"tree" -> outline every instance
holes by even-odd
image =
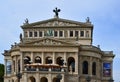
[[[4,82],[4,64],[0,64],[0,82]]]

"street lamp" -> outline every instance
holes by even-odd
[[[58,74],[57,77],[57,82],[60,82],[61,78],[62,80],[62,75],[60,74]]]
[[[110,77],[109,82],[113,82],[115,81],[111,78]]]
[[[90,82],[91,81],[91,77],[89,76],[87,76],[86,79],[87,82]]]
[[[16,75],[18,80],[18,82],[20,82],[21,77],[22,79],[22,75],[19,71]]]

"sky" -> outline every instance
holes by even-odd
[[[0,0],[0,63],[3,63],[4,65],[4,58],[1,53],[3,53],[5,49],[6,50],[10,49],[12,43],[13,45],[15,41],[16,42],[19,43],[19,36],[21,32],[22,34],[22,30],[20,26],[23,25],[24,20],[27,18],[28,18],[30,23],[44,20],[49,19],[54,17],[53,9],[56,7],[60,8],[61,10],[60,14],[59,12],[59,17],[65,19],[73,20],[76,21],[85,22],[86,18],[90,16],[90,20],[94,26],[93,39],[93,45],[95,46],[100,45],[101,50],[108,51],[114,51],[112,52],[116,55],[115,56],[113,64],[113,74],[115,82],[120,82],[120,58],[120,31],[119,33],[120,29],[120,0]]]

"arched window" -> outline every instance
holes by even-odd
[[[24,64],[30,64],[31,59],[29,58],[31,57],[26,56],[24,59]]]
[[[88,74],[88,62],[86,61],[84,61],[82,65],[82,70],[83,74]]]
[[[40,81],[41,82],[48,82],[48,79],[46,77],[42,77]]]
[[[47,57],[46,60],[46,64],[52,64],[52,58],[51,57]]]
[[[76,72],[75,71],[75,59],[73,57],[69,57],[68,60],[68,71]]]
[[[96,63],[94,61],[92,64],[92,75],[96,75]]]
[[[64,61],[62,57],[58,57],[56,63],[62,66],[64,65]]]
[[[35,59],[35,63],[41,63],[41,59],[38,55]]]

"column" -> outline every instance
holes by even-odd
[[[17,56],[15,56],[15,75],[17,72],[17,63],[18,65],[17,60]]]
[[[36,74],[36,82],[40,82],[40,79],[38,71]]]
[[[75,73],[78,73],[78,52],[76,52],[75,55]]]
[[[33,52],[31,52],[31,62],[32,64],[34,60],[33,59]]]
[[[53,59],[53,64],[55,64],[55,52],[53,52],[53,58],[52,61]]]
[[[42,64],[44,64],[44,53],[42,51]]]
[[[86,37],[86,30],[84,30],[84,37]]]
[[[65,82],[65,77],[63,73],[62,76],[62,80],[61,78],[60,82]]]
[[[7,71],[6,73],[7,68],[6,70],[7,64],[7,59],[3,60],[5,61],[5,69],[4,67],[5,72],[5,76],[7,76]]]
[[[91,56],[89,60],[88,71],[89,69],[88,74],[91,75],[92,75],[92,58]]]
[[[66,52],[64,52],[64,63],[68,64],[67,63],[67,62],[66,59],[67,61],[66,56]]]
[[[23,69],[23,55],[21,51],[20,56],[20,66],[21,70],[20,70],[22,73]]]
[[[22,82],[28,82],[27,75],[27,73],[24,73],[24,77],[23,75],[24,79],[24,81]]]
[[[97,59],[96,66],[96,76],[99,77],[100,76],[100,72],[99,74],[100,70],[100,63],[99,59]]]
[[[64,66],[67,66],[67,61],[66,57],[67,59],[66,55],[66,52],[64,52]],[[68,71],[67,67],[64,69],[67,73]]]
[[[83,60],[82,56],[79,56],[80,60],[79,64],[80,66],[80,74],[81,76],[83,72],[82,71],[83,65],[82,67],[83,62],[82,58]]]
[[[48,77],[48,82],[52,82],[52,76],[49,72]]]

